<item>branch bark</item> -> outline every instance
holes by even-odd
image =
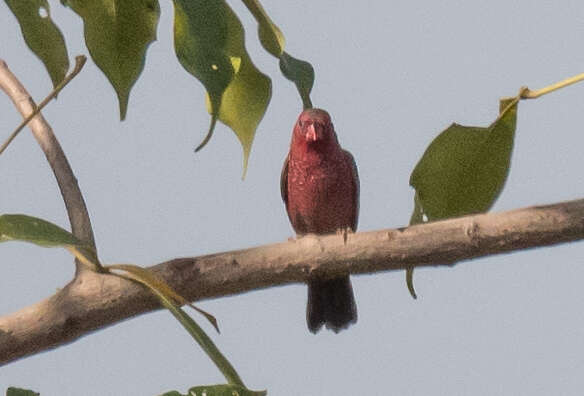
[[[306,281],[310,276],[333,277],[345,273],[356,274],[405,269],[412,266],[441,266],[485,256],[584,239],[584,199],[550,205],[526,208],[507,212],[472,216],[402,228],[349,234],[345,240],[342,235],[308,236],[287,242],[197,257],[176,259],[150,267],[154,272],[163,278],[189,301],[225,296],[263,288]],[[133,316],[160,308],[155,298],[144,288],[118,277],[85,271],[52,297],[0,319],[0,364],[2,364],[70,342],[88,333]]]

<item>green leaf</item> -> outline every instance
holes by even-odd
[[[182,66],[203,84],[207,92],[207,103],[211,119],[210,127],[206,137],[196,150],[201,149],[210,139],[217,119],[230,127],[235,133],[242,145],[244,157],[244,175],[247,168],[248,159],[256,129],[266,110],[271,96],[271,81],[254,66],[245,48],[243,28],[240,21],[228,5],[222,0],[213,1],[201,0],[174,0],[175,10],[175,51]]]
[[[314,74],[314,70],[311,64],[305,61],[297,59],[285,52],[284,51],[280,57],[280,61],[279,63],[282,74],[289,80],[293,82],[296,86],[302,100],[304,109],[312,108],[312,103],[310,97],[310,93],[313,87],[315,75]]]
[[[19,388],[9,387],[6,392],[6,396],[38,396],[41,394],[30,390],[21,389]]]
[[[224,93],[219,114],[219,118],[222,122],[230,127],[236,134],[243,148],[243,179],[247,170],[249,156],[257,127],[264,115],[271,97],[271,80],[257,69],[247,55],[242,60],[241,68]]]
[[[508,176],[516,126],[517,108],[519,97],[501,100],[500,107],[500,116],[488,127],[471,127],[453,124],[434,139],[411,174],[410,183],[415,189],[421,210],[430,221],[484,212],[493,205],[500,193]]]
[[[511,98],[505,98],[500,101],[500,116],[488,127],[470,127],[453,124],[434,139],[413,171],[410,178],[410,185],[416,189],[414,211],[411,217],[410,225],[422,223],[426,220],[431,221],[489,211],[502,190],[508,175],[516,127],[517,107],[520,96]],[[406,269],[406,283],[412,298],[417,298],[413,283],[414,267]]]
[[[211,123],[207,136],[201,144],[197,147],[196,151],[200,150],[211,138],[218,115],[223,93],[238,70],[241,63],[241,57],[234,51],[229,51],[243,43],[242,31],[237,29],[237,20],[227,5],[223,1],[185,0],[175,0],[174,42],[175,52],[182,66],[203,84],[207,92],[210,102]]]
[[[268,393],[265,391],[252,391],[242,386],[226,384],[214,385],[198,386],[190,388],[185,396],[259,396],[264,396]],[[182,394],[176,391],[171,391],[159,396],[183,396]]]
[[[32,243],[42,247],[62,247],[68,250],[85,265],[91,269],[98,272],[102,272],[102,268],[97,257],[97,253],[92,247],[77,239],[74,235],[58,226],[42,219],[26,215],[18,214],[6,214],[0,216],[0,242],[11,241],[20,241]]]
[[[18,20],[25,42],[34,54],[40,58],[49,74],[55,88],[63,79],[69,67],[69,60],[65,42],[62,34],[51,18],[49,4],[47,0],[4,0]]]
[[[304,108],[312,108],[312,103],[310,98],[310,94],[314,81],[314,70],[311,64],[307,62],[293,57],[284,51],[285,43],[285,39],[282,33],[276,24],[269,17],[258,0],[242,0],[258,23],[258,33],[261,43],[265,50],[279,59],[280,70],[284,76],[295,84],[302,100]]]
[[[29,242],[44,247],[84,246],[83,243],[69,232],[54,224],[36,217],[19,214],[6,214],[0,216],[0,242],[10,241],[12,240]]]
[[[142,71],[144,66],[147,47],[156,39],[156,31],[160,13],[158,0],[60,0],[71,8],[84,20],[85,41],[93,60],[106,76],[116,91],[119,100],[120,118],[125,120],[130,91]]]

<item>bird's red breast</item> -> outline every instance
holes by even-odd
[[[341,148],[329,116],[323,109],[308,109],[299,116],[294,128],[290,151],[284,165],[281,182],[282,194],[292,226],[298,234],[314,233],[319,234],[332,233],[348,227],[355,231],[357,226],[359,205],[359,182],[355,163],[351,154]]]

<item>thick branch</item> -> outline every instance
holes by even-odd
[[[81,240],[94,245],[94,238],[88,212],[76,179],[64,153],[50,126],[40,112],[28,124],[34,136],[44,153],[53,171],[65,203],[71,225],[72,233]],[[5,62],[0,59],[0,87],[11,99],[23,118],[27,118],[36,109],[36,105],[31,97],[24,87],[10,70]]]
[[[484,256],[584,239],[584,199],[557,204],[516,210],[508,212],[473,216],[398,229],[356,233],[348,235],[346,242],[341,234],[322,237],[308,236],[296,240],[248,249],[191,258],[174,259],[151,268],[162,277],[187,299],[194,300],[224,296],[283,284],[304,282],[312,275],[331,276],[343,273],[355,274],[404,269],[412,266],[451,265],[456,262]],[[159,304],[145,289],[118,277],[84,271],[72,282],[52,297],[0,319],[0,365],[7,362],[70,342],[87,333],[107,326],[132,316],[159,308]]]

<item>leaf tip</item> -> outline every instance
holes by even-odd
[[[126,118],[127,113],[128,99],[129,99],[127,94],[119,93],[118,94],[119,103],[120,121],[124,121]]]
[[[245,145],[243,148],[243,166],[242,177],[242,181],[244,181],[247,173],[249,156],[250,154],[250,147],[249,145]]]
[[[417,295],[414,288],[413,281],[413,274],[414,270],[413,268],[410,268],[406,269],[406,281],[409,293],[413,299],[417,299]]]
[[[194,152],[196,153],[200,151],[203,147],[205,147],[210,140],[213,134],[214,130],[217,120],[217,114],[212,114],[211,119],[210,125],[207,134],[201,143],[195,148]]]

